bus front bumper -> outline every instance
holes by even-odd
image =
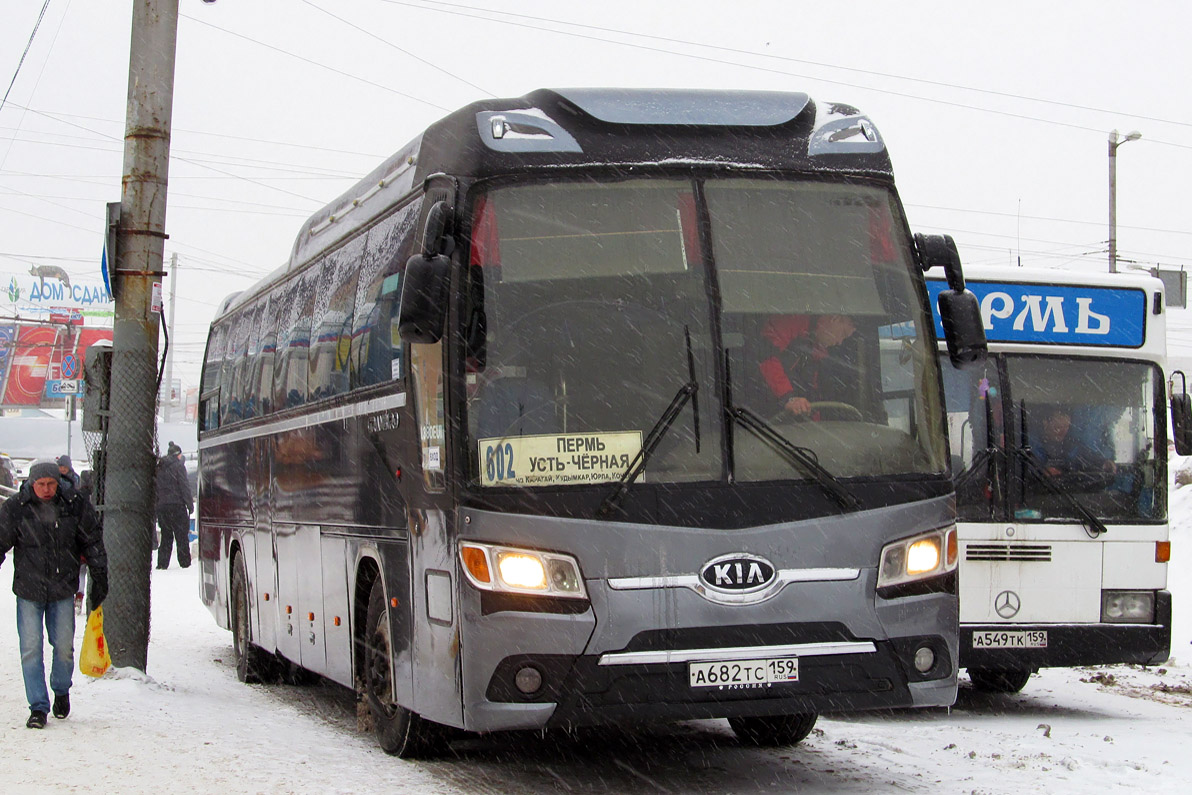
[[[960,628],[960,667],[1005,670],[1034,670],[1047,667],[1067,667],[1123,663],[1160,664],[1170,657],[1171,617],[1171,593],[1165,590],[1156,592],[1154,624],[1110,623],[1064,624],[998,624],[992,625],[962,624]],[[1008,634],[1017,639],[1017,633],[1026,633],[1026,637],[1037,643],[1042,632],[1046,632],[1046,646],[1029,648],[1006,648],[974,647],[974,637],[983,638],[983,633]]]
[[[775,646],[738,650],[717,649],[598,655],[516,655],[501,661],[488,685],[483,713],[503,729],[519,719],[547,728],[623,722],[812,713],[898,707],[951,705],[956,693],[955,669],[944,637],[919,638],[806,645],[832,647],[814,650]],[[798,682],[744,686],[693,686],[689,665],[715,658],[759,659],[798,656]],[[937,667],[925,675],[909,675],[904,661],[910,648],[927,643],[938,652]],[[544,687],[530,696],[519,692],[515,684],[519,670],[529,667],[541,673]]]

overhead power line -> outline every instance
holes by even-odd
[[[436,70],[443,74],[491,97],[496,94],[456,74],[429,60],[400,47],[391,40],[384,38],[341,17],[315,4],[309,0],[302,0],[305,4],[326,15],[396,50],[404,55]]]
[[[361,77],[278,47],[185,14],[179,14],[180,18],[214,29],[231,36],[235,37],[314,66],[369,85],[445,112],[452,110],[434,102],[398,90],[380,83]]]
[[[10,84],[6,90],[3,99],[0,99],[0,110],[2,110],[21,70],[23,64],[43,19],[50,0],[45,0],[39,14],[24,50],[19,60]]]
[[[1120,117],[1124,115],[1143,120],[1192,128],[1192,123],[1144,115],[1116,109],[1103,108],[1020,94],[880,71],[796,58],[751,50],[607,27],[462,4],[425,0],[421,4],[392,0],[380,0],[389,4],[433,10],[437,7],[456,8],[615,34],[741,55],[910,82],[930,86],[965,91],[1008,99],[1031,102],[1078,110],[1101,113]]]
[[[907,92],[881,88],[838,79],[815,77],[786,70],[653,46],[534,24],[501,19],[483,15],[505,13],[471,6],[453,5],[442,3],[423,4],[394,0],[379,0],[385,3],[486,21],[498,24],[529,29],[657,53],[679,56],[710,63],[725,65],[789,77],[794,77],[911,99],[1013,118],[1103,134],[1104,129],[1016,112],[1007,111]],[[1148,143],[1192,150],[1192,144],[1183,144],[1147,137]],[[547,20],[558,24],[582,26],[575,23]],[[483,13],[468,13],[450,8],[460,8]],[[619,34],[630,36],[638,35],[625,31],[615,31]],[[707,45],[691,42],[688,46],[702,47]],[[542,17],[532,17],[536,21],[541,21]]]

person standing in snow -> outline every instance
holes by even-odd
[[[176,542],[178,563],[181,568],[189,567],[191,560],[189,541],[189,517],[193,511],[193,499],[189,485],[181,448],[169,441],[167,454],[159,459],[156,470],[156,492],[157,520],[162,532],[158,549],[157,569],[163,570],[168,568],[172,552],[172,547]]]
[[[27,728],[44,729],[51,706],[45,680],[43,625],[53,651],[49,687],[54,691],[53,715],[62,720],[70,713],[69,693],[74,665],[73,641],[75,628],[74,597],[78,581],[80,555],[87,557],[92,584],[87,606],[91,612],[105,600],[108,587],[107,568],[100,521],[91,503],[61,478],[55,460],[42,460],[35,462],[19,491],[0,505],[0,566],[9,550],[14,550],[13,591],[17,598],[17,625],[24,682],[30,710]]]

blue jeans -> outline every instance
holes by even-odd
[[[74,663],[73,646],[75,623],[73,599],[45,602],[32,601],[17,597],[17,625],[24,682],[30,710],[49,713],[51,705],[46,687],[43,653],[43,622],[53,651],[51,666],[50,685],[55,695],[68,695],[71,686]]]

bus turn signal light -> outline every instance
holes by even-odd
[[[462,560],[468,572],[475,581],[482,583],[491,583],[492,579],[485,551],[479,547],[463,545],[460,552]]]
[[[1161,541],[1156,542],[1155,561],[1157,563],[1166,563],[1170,561],[1171,541]]]

